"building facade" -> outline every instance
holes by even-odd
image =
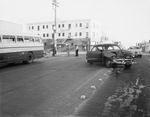
[[[99,44],[101,40],[102,33],[101,32],[101,25],[99,21],[90,19],[83,19],[81,20],[73,20],[57,21],[56,30],[56,42],[59,47],[59,45],[61,46],[64,44],[69,44],[72,46],[78,45],[81,47],[91,45]],[[32,33],[40,35],[42,37],[46,50],[53,42],[53,35],[54,31],[53,30],[54,22],[40,22],[38,23],[30,23],[26,24],[27,33]]]

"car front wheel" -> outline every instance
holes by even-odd
[[[111,67],[111,60],[110,59],[106,59],[105,62],[105,66],[109,68]]]
[[[94,63],[90,61],[88,60],[87,59],[87,63],[92,64]]]
[[[129,69],[132,65],[124,65],[125,67],[125,69]]]

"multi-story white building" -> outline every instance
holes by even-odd
[[[71,20],[61,21],[57,21],[56,30],[56,36],[57,44],[61,44],[68,43],[68,40],[72,40],[70,41],[69,41],[72,46],[76,45],[76,44],[81,46],[94,45],[100,43],[102,34],[101,31],[101,26],[100,21],[89,19],[85,19],[81,20]],[[37,34],[41,36],[45,45],[46,46],[52,42],[53,42],[53,37],[52,39],[53,31],[54,22],[40,22],[38,23],[30,23],[26,24],[27,28],[27,33],[32,33]]]

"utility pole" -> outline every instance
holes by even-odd
[[[57,45],[56,34],[57,28],[56,15],[56,9],[58,6],[58,2],[56,0],[52,0],[52,4],[54,7],[54,23],[53,27],[52,27],[54,32],[52,38],[53,36],[53,52],[52,56],[56,56],[55,55],[57,51]]]

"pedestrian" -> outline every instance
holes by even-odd
[[[75,45],[75,55],[77,58],[79,49],[78,45]]]
[[[67,56],[70,56],[70,50],[69,45],[66,46]]]

